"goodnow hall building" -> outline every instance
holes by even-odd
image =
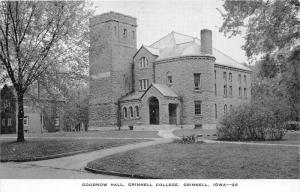
[[[212,47],[212,32],[207,29],[199,30],[199,37],[194,37],[178,33],[173,31],[163,37],[149,46],[142,45],[138,50],[136,40],[137,20],[133,17],[113,12],[103,14],[90,18],[90,91],[89,118],[90,130],[100,129],[131,128],[135,130],[146,129],[167,128],[176,126],[184,128],[215,128],[222,117],[240,105],[250,102],[251,76],[251,70],[220,51]]]

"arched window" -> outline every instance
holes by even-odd
[[[134,114],[133,116],[133,109],[130,105],[129,109],[130,113],[130,118],[133,118]]]
[[[225,103],[224,108],[224,114],[227,114],[227,105]]]
[[[173,83],[172,79],[172,75],[171,72],[167,72],[166,75],[167,80],[167,84],[169,84],[169,85]]]
[[[139,115],[139,107],[137,106],[135,106],[136,116],[138,119]]]
[[[123,115],[126,120],[127,117],[127,108],[125,106],[123,109]]]
[[[230,105],[230,113],[234,112],[233,111],[233,107],[234,106]]]
[[[140,69],[147,68],[148,68],[148,62],[147,58],[143,57],[141,59],[140,57],[139,63]]]

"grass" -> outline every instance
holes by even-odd
[[[158,145],[126,152],[110,156],[90,162],[87,167],[100,170],[120,172],[132,175],[143,175],[156,178],[179,179],[293,179],[300,178],[299,173],[299,147],[273,146],[240,145],[230,144],[182,144],[173,143],[169,144]]]
[[[63,138],[57,139],[45,138],[41,139],[29,138],[23,143],[18,143],[13,139],[0,139],[0,161],[4,162],[7,161],[29,161],[47,159],[52,158],[59,157],[63,154],[62,156],[70,155],[76,153],[98,150],[107,148],[120,146],[126,144],[145,141],[141,139],[75,139],[69,138],[61,139]]]
[[[92,137],[111,138],[161,138],[157,135],[158,131],[138,131],[122,130],[120,131],[116,130],[112,130],[110,131],[98,131],[78,132],[67,132],[47,133],[42,133],[44,134],[38,133],[33,133],[25,134],[25,137],[29,138],[30,137],[64,137],[62,138],[71,137]],[[11,134],[9,135],[0,135],[0,139],[1,137],[10,136],[16,136],[16,134]]]

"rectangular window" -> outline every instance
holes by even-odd
[[[143,79],[139,81],[140,83],[140,90],[146,90],[148,87],[148,79]]]
[[[195,90],[199,90],[200,89],[201,81],[201,74],[199,73],[194,73],[194,84]]]
[[[215,118],[216,120],[218,116],[217,113],[217,104],[215,104]]]
[[[167,79],[168,77],[168,84],[172,84],[172,76],[170,75],[168,75]]]
[[[244,97],[247,98],[247,90],[248,89],[244,88]]]
[[[214,70],[214,77],[216,81],[216,70]]]
[[[229,89],[229,96],[232,96],[232,86],[230,86]]]
[[[55,126],[59,126],[59,118],[57,118],[59,117],[55,118],[54,123]]]
[[[243,96],[242,95],[242,90],[240,86],[239,88],[239,92],[238,90],[239,94],[239,97]]]
[[[199,101],[195,101],[194,103],[195,107],[195,115],[201,115],[201,103],[203,102]]]
[[[8,118],[8,124],[7,122],[8,126],[10,126],[12,125],[12,121],[11,118]]]
[[[228,86],[224,85],[224,97],[228,96],[227,95],[227,87]]]
[[[127,38],[127,29],[123,29],[123,38]]]
[[[246,85],[247,82],[247,78],[245,74],[244,76],[244,82]]]
[[[5,126],[5,119],[2,119],[2,126]]]
[[[241,83],[241,74],[238,75],[238,81],[240,85]]]
[[[29,119],[26,115],[23,120],[23,122],[24,126],[28,126],[29,124]]]
[[[217,94],[217,85],[215,83],[214,87],[215,97]]]
[[[223,77],[225,83],[227,80],[227,76],[226,72],[223,72]]]
[[[229,73],[229,81],[232,82],[232,73]]]

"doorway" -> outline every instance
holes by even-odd
[[[158,125],[159,123],[159,102],[157,98],[155,97],[151,97],[149,100],[149,110],[150,124]]]
[[[168,107],[169,109],[169,124],[177,124],[177,104],[173,104],[171,102]]]

